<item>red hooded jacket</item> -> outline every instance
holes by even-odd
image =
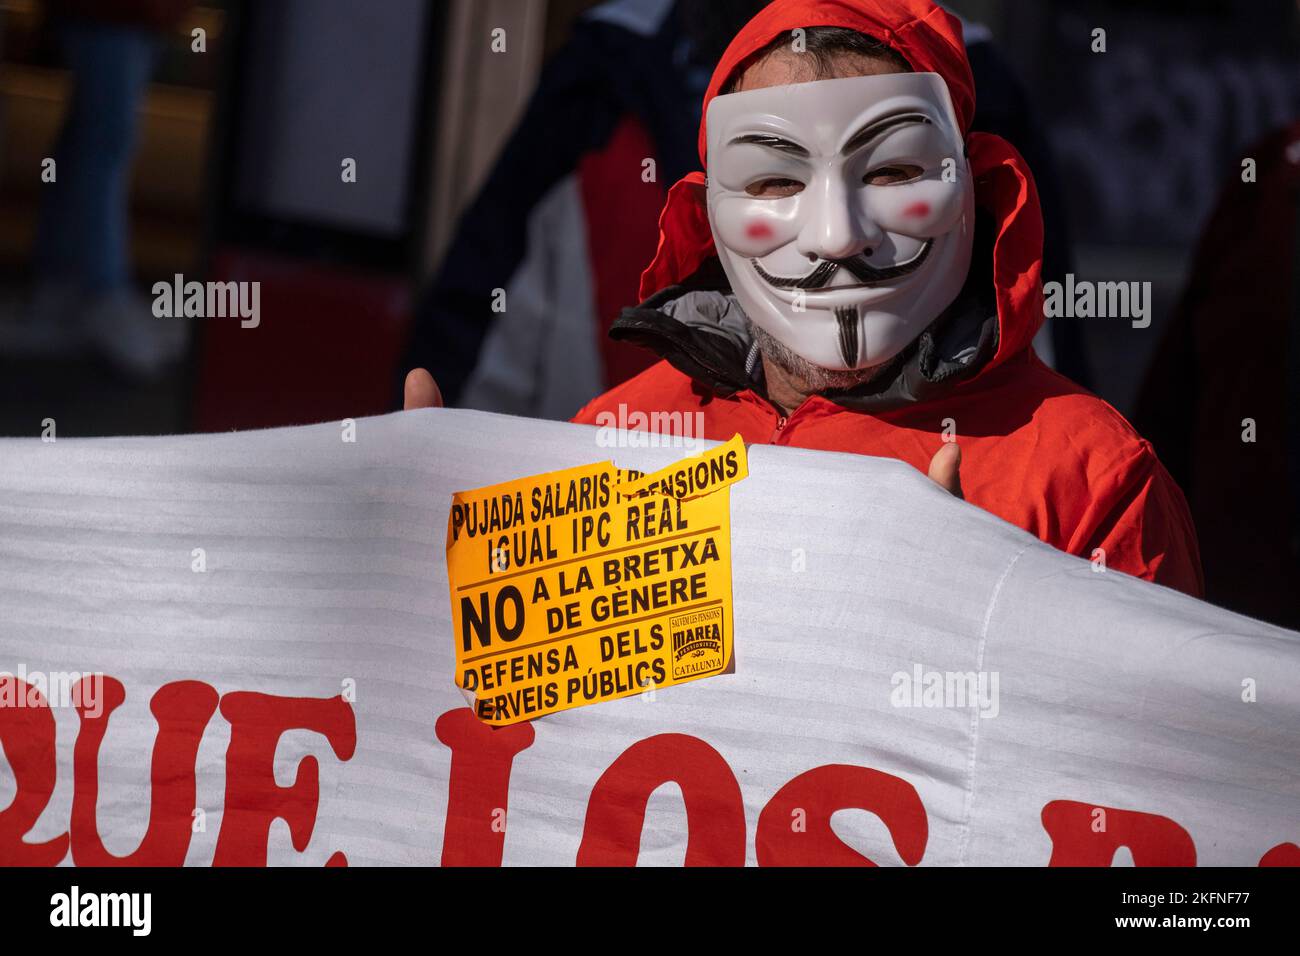
[[[659,350],[667,359],[592,401],[572,420],[590,425],[627,420],[632,414],[703,413],[704,438],[724,440],[739,432],[745,441],[897,458],[925,471],[947,432],[955,432],[962,450],[961,480],[965,498],[1062,550],[1091,559],[1104,552],[1105,566],[1199,595],[1204,591],[1196,539],[1184,497],[1150,447],[1112,407],[1041,363],[1030,344],[1044,317],[1041,281],[1042,220],[1032,175],[1016,150],[1000,137],[968,130],[974,111],[974,86],[958,21],[928,0],[774,0],[741,30],[722,57],[705,96],[704,110],[748,58],[778,36],[800,27],[843,26],[885,41],[918,72],[936,72],[946,80],[966,139],[984,238],[977,240],[963,333],[953,307],[948,330],[923,333],[886,391],[856,400],[813,395],[787,417],[765,398],[743,361],[744,350],[717,334],[697,335],[662,308],[704,284],[699,277],[720,273],[707,216],[703,173],[691,173],[672,188],[661,217],[659,251],[641,279],[642,308],[626,311],[610,334]],[[706,134],[702,123],[699,142],[702,162],[706,160]]]

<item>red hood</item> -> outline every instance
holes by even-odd
[[[852,29],[885,42],[904,57],[917,72],[937,72],[947,83],[966,141],[978,205],[993,217],[996,227],[994,273],[999,315],[999,346],[986,370],[1027,347],[1043,321],[1041,281],[1042,224],[1037,192],[1027,164],[1011,144],[994,135],[969,131],[975,108],[975,90],[958,20],[928,0],[774,0],[741,29],[721,58],[704,97],[703,112],[744,61],[778,36],[800,27],[831,26]],[[641,276],[640,299],[686,279],[715,253],[705,202],[704,173],[691,173],[672,187],[660,219],[660,239],[655,259]],[[706,131],[703,118],[698,139],[702,165],[706,162]]]

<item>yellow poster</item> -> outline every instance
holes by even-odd
[[[456,659],[456,683],[472,696],[475,712],[487,723],[502,725],[719,674],[729,669],[732,658],[732,599],[730,486],[747,475],[746,449],[738,434],[725,444],[646,476],[605,461],[454,494],[448,525],[447,558]]]

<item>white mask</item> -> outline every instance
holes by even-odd
[[[715,97],[707,110],[708,215],[719,257],[743,310],[753,322],[810,362],[832,371],[865,368],[887,362],[918,337],[958,295],[969,272],[974,224],[974,193],[962,137],[946,84],[937,73],[910,73],[841,78],[744,91]]]

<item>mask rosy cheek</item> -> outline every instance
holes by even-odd
[[[962,214],[961,192],[957,191],[919,190],[923,194],[908,196],[887,193],[878,198],[873,208],[878,224],[887,231],[895,231],[908,235],[933,237],[952,229]]]
[[[719,217],[720,237],[730,249],[738,254],[751,257],[766,255],[783,242],[782,238],[788,231],[787,225],[766,211],[761,214],[750,213],[737,216],[728,216],[724,210]]]

